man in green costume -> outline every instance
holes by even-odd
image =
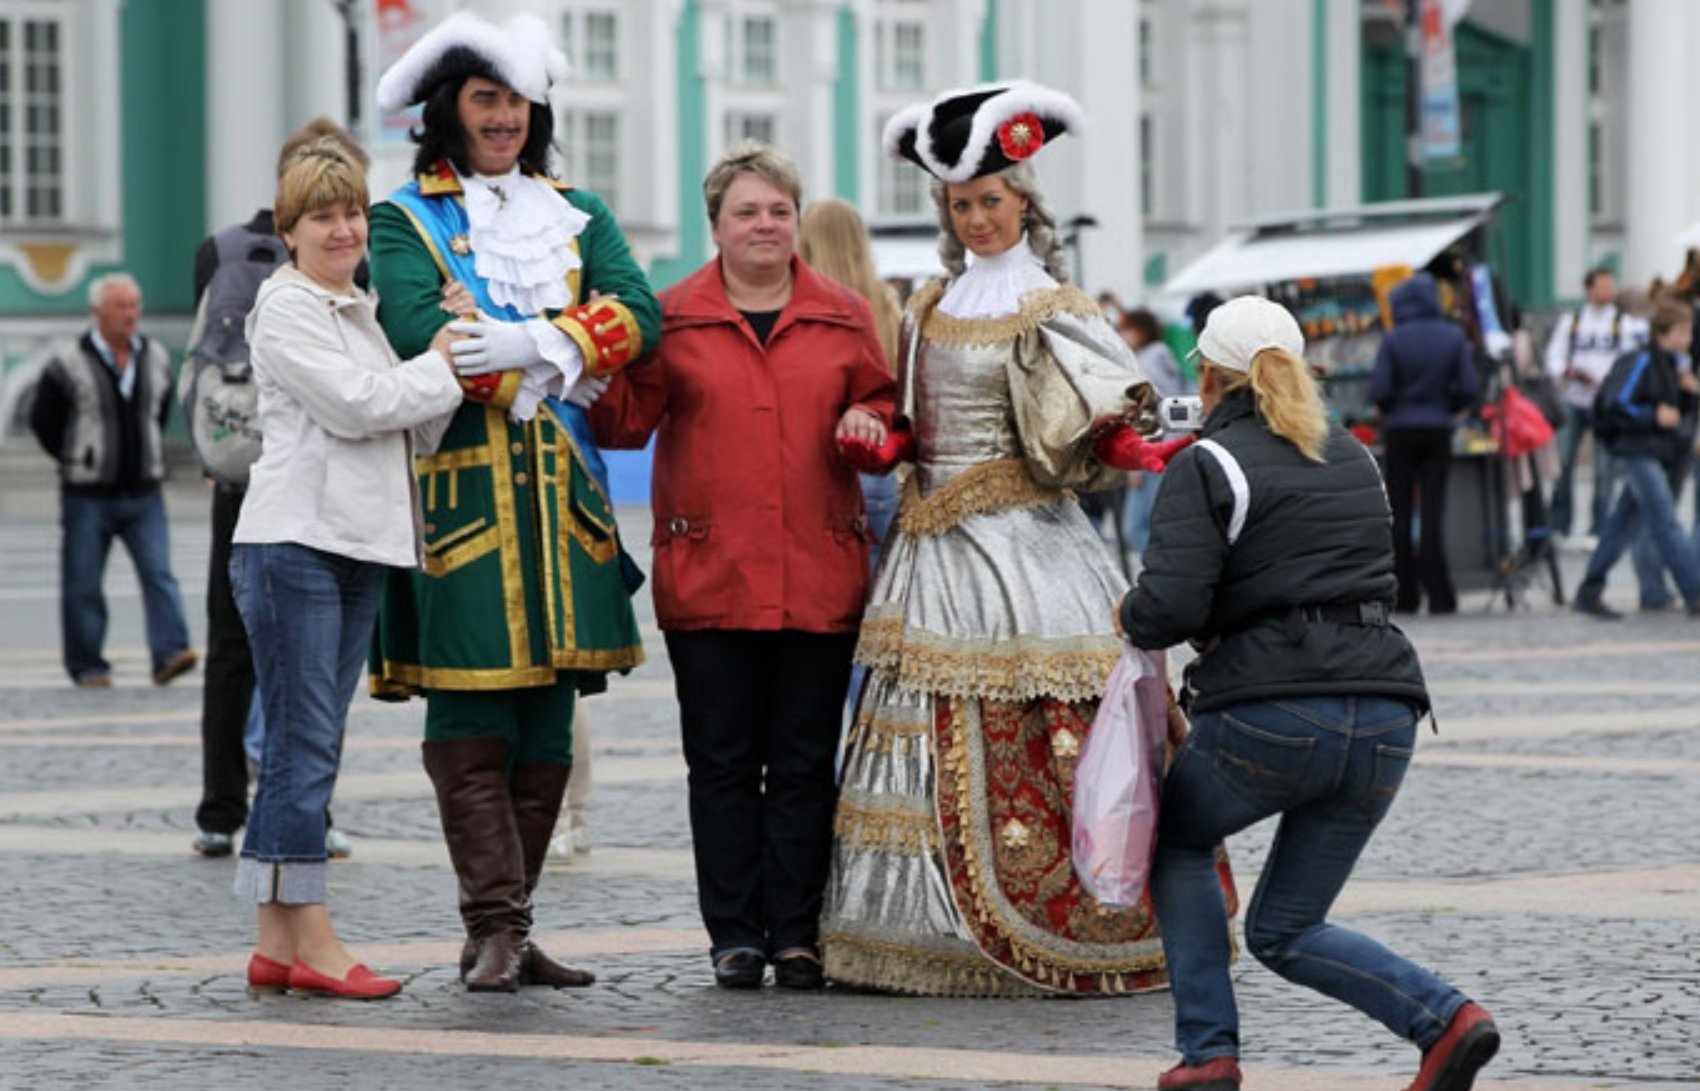
[[[425,526],[423,570],[395,574],[385,592],[374,652],[374,691],[381,696],[427,695],[424,755],[460,888],[460,907],[468,938],[461,960],[461,977],[473,991],[512,991],[521,985],[588,986],[592,975],[553,962],[530,941],[531,901],[571,769],[571,726],[576,696],[604,689],[606,671],[627,671],[643,660],[636,621],[602,465],[584,413],[612,374],[654,345],[659,335],[659,305],[603,200],[554,181],[546,169],[553,124],[547,89],[565,68],[541,20],[523,15],[500,27],[460,12],[424,35],[380,80],[377,101],[386,112],[424,102],[412,179],[371,210],[371,280],[381,299],[380,323],[403,359],[421,352],[445,320],[444,300],[463,313],[454,350],[466,397],[453,415],[419,432],[416,467]]]

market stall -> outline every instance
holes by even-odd
[[[1385,303],[1388,289],[1413,271],[1449,264],[1460,274],[1449,286],[1460,296],[1469,296],[1479,284],[1489,280],[1487,245],[1502,195],[1488,194],[1391,202],[1263,217],[1234,225],[1225,238],[1166,283],[1162,294],[1175,311],[1203,292],[1225,297],[1248,292],[1263,294],[1286,305],[1298,319],[1308,339],[1306,356],[1320,378],[1332,413],[1376,450],[1377,434],[1364,394],[1381,339],[1391,320]],[[1454,583],[1462,591],[1502,585],[1502,561],[1510,551],[1504,467],[1486,427],[1464,427],[1457,431],[1447,504],[1447,547]]]

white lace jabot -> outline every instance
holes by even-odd
[[[1004,253],[986,258],[978,258],[969,253],[966,271],[952,283],[938,305],[939,310],[953,317],[967,319],[1000,317],[1018,312],[1023,295],[1036,290],[1058,288],[1058,282],[1047,272],[1024,235],[1021,240]]]
[[[573,305],[566,278],[582,261],[570,243],[589,225],[590,217],[566,201],[545,181],[524,174],[516,167],[504,176],[461,175],[476,272],[487,280],[490,297],[499,305],[511,305],[526,316]]]

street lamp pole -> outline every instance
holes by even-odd
[[[361,110],[361,71],[359,43],[354,0],[331,0],[344,24],[346,105],[347,127],[352,132],[358,132]]]

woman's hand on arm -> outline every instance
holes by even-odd
[[[885,443],[888,431],[883,421],[875,414],[859,406],[851,406],[841,417],[834,434],[834,439],[842,445],[847,441],[878,448]]]

